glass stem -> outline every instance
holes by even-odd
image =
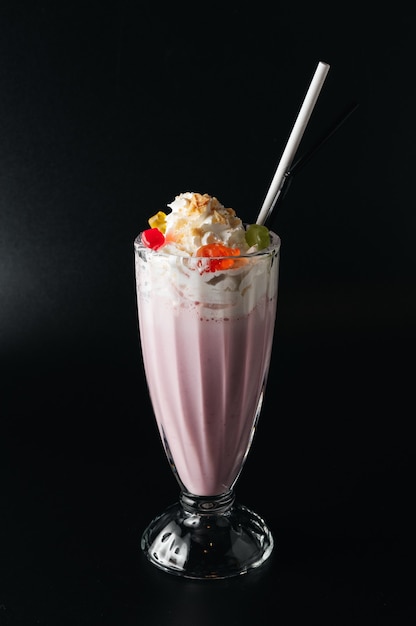
[[[199,515],[203,514],[208,515],[213,515],[217,514],[221,515],[226,513],[231,509],[235,499],[235,495],[233,489],[230,490],[222,494],[211,496],[198,496],[182,491],[180,495],[180,502],[185,512],[194,515]]]

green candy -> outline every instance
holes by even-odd
[[[268,228],[266,226],[257,224],[253,224],[248,226],[245,234],[246,243],[251,247],[256,245],[259,250],[266,248],[270,245],[270,237]]]

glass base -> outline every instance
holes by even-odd
[[[256,513],[235,502],[232,491],[215,497],[198,497],[182,493],[179,501],[153,520],[142,535],[141,547],[148,560],[161,570],[179,576],[195,579],[220,579],[240,575],[260,566],[266,561],[272,552],[274,543],[273,538],[264,521]]]

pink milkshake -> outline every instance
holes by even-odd
[[[249,258],[243,268],[224,270],[232,275],[245,294],[221,288],[221,282],[211,285],[207,284],[205,275],[200,275],[197,268],[189,269],[190,260],[180,259],[190,273],[193,284],[188,293],[174,281],[152,290],[148,297],[139,297],[138,301],[141,342],[148,387],[162,440],[184,489],[191,494],[207,496],[222,494],[232,487],[240,471],[249,447],[270,360],[276,309],[275,273],[278,266],[270,267],[270,256]],[[177,275],[175,259],[164,259],[172,271],[169,281]],[[266,265],[269,279],[265,281],[258,274],[261,265]],[[247,286],[248,278],[252,281],[258,280],[264,283],[259,294],[254,284]],[[214,293],[214,302],[206,302],[211,288]],[[147,264],[158,263],[159,259],[147,258]]]
[[[149,220],[151,228],[139,235],[135,242],[137,294],[140,335],[147,383],[159,431],[167,456],[181,488],[181,503],[150,525],[143,536],[142,547],[150,560],[166,571],[182,572],[191,577],[218,577],[240,573],[243,566],[230,565],[227,545],[242,542],[245,568],[255,567],[267,557],[273,547],[273,540],[263,521],[254,513],[234,503],[233,489],[251,444],[260,410],[270,362],[276,312],[280,240],[278,236],[264,228],[259,235],[257,226],[246,229],[233,210],[224,208],[216,199],[206,195],[188,193],[179,195],[170,206],[172,210],[170,216],[160,212]],[[190,555],[201,549],[201,528],[206,536],[206,548],[200,555],[202,559],[213,558],[212,545],[216,546],[215,566],[211,563],[202,571],[192,569]],[[223,552],[219,558],[218,546],[223,545]]]

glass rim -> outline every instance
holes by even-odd
[[[216,260],[227,259],[248,259],[257,258],[263,256],[267,256],[274,253],[275,254],[280,251],[281,243],[280,237],[274,232],[270,230],[269,232],[271,240],[269,246],[255,252],[242,254],[234,256],[220,256],[200,257],[168,253],[160,249],[154,250],[146,246],[142,242],[142,231],[138,234],[134,241],[134,249],[137,251],[145,250],[156,255],[171,258],[173,257],[183,259],[197,259],[201,261],[204,259]]]

